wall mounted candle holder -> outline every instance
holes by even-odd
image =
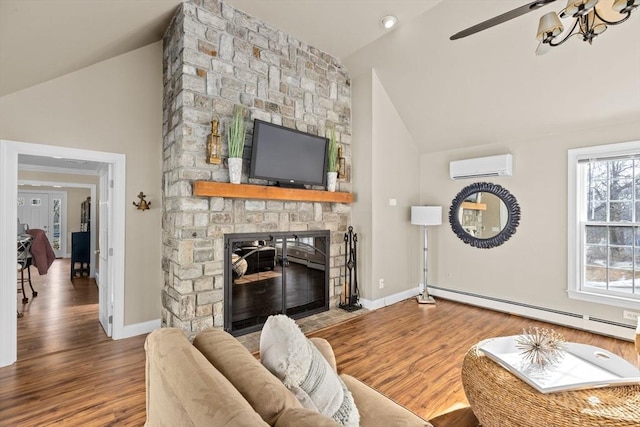
[[[207,145],[207,157],[206,161],[210,164],[221,164],[221,153],[222,149],[221,138],[218,131],[219,123],[218,119],[214,119],[211,123],[211,133],[208,138]]]

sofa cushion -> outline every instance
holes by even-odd
[[[293,408],[291,409],[286,409],[276,423],[274,427],[340,427],[340,425],[330,418],[314,410],[306,408]]]
[[[340,377],[351,391],[361,416],[361,425],[366,426],[377,426],[384,427],[388,426],[401,427],[433,427],[431,423],[427,422],[379,392],[356,379],[343,373]]]
[[[262,329],[260,340],[260,353],[262,363],[288,387],[300,401],[304,407],[316,410],[321,413],[330,417],[343,426],[359,426],[359,414],[350,392],[342,381],[316,347],[307,339],[294,321],[285,315],[275,315],[268,318]]]
[[[193,347],[181,329],[161,328],[148,335],[145,342],[146,358],[146,385],[147,419],[145,425],[149,427],[178,426],[193,427],[209,425],[214,426],[242,427],[249,426],[268,426],[227,379],[206,360],[204,356]]]
[[[271,425],[275,424],[282,411],[287,408],[301,408],[301,405],[280,380],[273,375],[235,338],[221,329],[211,328],[198,333],[193,344],[236,388],[251,405],[264,421]]]

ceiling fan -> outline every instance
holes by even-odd
[[[557,1],[555,0],[537,0],[507,12],[475,25],[459,32],[451,36],[449,40],[455,40],[460,39],[492,27],[520,16],[540,8],[548,4]]]
[[[608,25],[617,25],[626,21],[634,10],[640,6],[640,0],[608,0],[608,5],[603,6],[602,10],[598,8],[600,0],[568,0],[566,7],[558,13],[550,12],[541,17],[536,38],[541,42],[535,53],[539,54],[546,53],[550,48],[561,45],[571,37],[575,35],[581,36],[583,41],[587,41],[591,44],[594,38],[606,30]],[[555,1],[556,0],[537,0],[470,27],[451,36],[449,40],[457,40],[487,29],[535,10]],[[571,28],[563,38],[557,38],[565,30],[559,18],[567,18],[568,16],[575,19]]]

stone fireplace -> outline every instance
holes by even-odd
[[[349,170],[351,165],[351,92],[349,76],[339,60],[218,0],[194,0],[181,4],[164,37],[163,167],[163,260],[164,284],[162,294],[162,326],[179,327],[192,336],[206,327],[224,327],[224,281],[229,272],[225,272],[225,235],[236,233],[328,231],[330,238],[328,265],[328,297],[330,303],[336,303],[341,292],[344,269],[343,237],[351,218],[351,209],[348,203],[278,199],[246,199],[225,195],[194,196],[194,183],[198,181],[229,182],[227,162],[218,165],[206,163],[206,141],[214,118],[218,118],[223,142],[223,158],[226,157],[226,133],[235,105],[243,105],[248,112],[242,183],[270,185],[266,182],[249,180],[248,175],[253,119],[259,119],[317,135],[327,135],[327,129],[335,128]],[[350,182],[339,181],[337,191],[351,191]]]

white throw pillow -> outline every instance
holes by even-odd
[[[275,315],[268,318],[262,330],[260,340],[260,355],[262,364],[276,376],[283,381],[284,385],[296,396],[303,406],[317,411],[331,418],[343,426],[354,427],[359,426],[359,414],[352,396],[343,382],[319,351],[304,335],[294,320],[284,315]]]

